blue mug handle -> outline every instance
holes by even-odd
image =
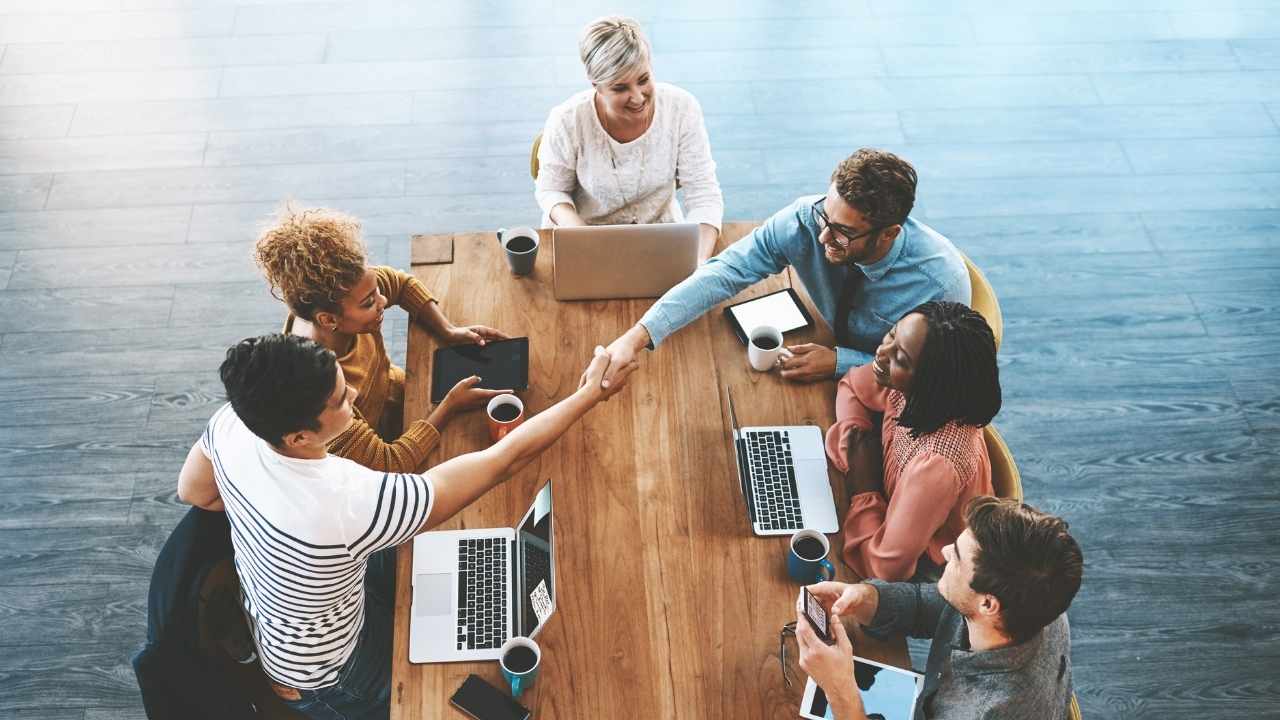
[[[822,558],[817,565],[815,569],[818,573],[816,582],[831,581],[835,576],[835,570],[833,565],[827,558]]]
[[[513,698],[519,698],[525,688],[525,676],[510,675],[509,682]]]

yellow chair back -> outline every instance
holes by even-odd
[[[539,167],[538,154],[540,146],[542,134],[540,130],[534,138],[531,151],[530,168],[532,178],[536,181],[538,175]]]
[[[1001,435],[993,424],[988,424],[984,429],[984,438],[988,453],[991,467],[993,489],[997,497],[1014,499],[1021,503],[1024,497],[1019,471],[1010,450]]]
[[[1070,702],[1068,706],[1068,720],[1082,720],[1082,714],[1075,694],[1073,693],[1070,699]]]
[[[993,331],[997,351],[1002,341],[1003,327],[1002,313],[994,290],[981,270],[965,255],[961,253],[970,276],[972,298],[970,306],[985,318]]]

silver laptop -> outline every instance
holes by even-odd
[[[554,294],[557,300],[644,298],[658,297],[687,277],[696,269],[699,238],[698,224],[694,223],[599,226],[555,228],[553,232],[554,260]]]
[[[827,462],[821,429],[815,426],[768,426],[739,428],[730,389],[726,386],[736,466],[752,529],[756,535],[787,535],[807,527],[830,535],[839,529],[835,505],[827,473]]]
[[[533,637],[542,629],[555,607],[554,545],[552,527],[551,485],[549,481],[536,495],[533,503],[516,528],[501,528],[427,532],[415,537],[413,551],[413,594],[410,624],[409,661],[416,663],[487,660],[499,658],[501,645],[514,636]]]

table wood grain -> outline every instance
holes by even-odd
[[[794,718],[804,677],[786,689],[778,664],[779,629],[793,617],[797,586],[785,574],[786,537],[758,538],[751,534],[733,464],[725,386],[732,386],[739,424],[813,424],[825,429],[834,420],[834,381],[800,385],[748,368],[745,349],[716,308],[644,355],[626,390],[596,408],[536,461],[441,527],[445,529],[513,526],[543,482],[554,480],[557,545],[557,610],[537,639],[545,654],[537,683],[521,700],[537,718],[639,717],[646,718]],[[530,388],[521,395],[529,413],[539,412],[573,391],[595,345],[608,343],[638,320],[653,300],[556,302],[551,291],[552,238],[545,230],[534,273],[524,278],[511,276],[493,233],[453,234],[453,263],[413,266],[413,273],[444,301],[453,322],[484,323],[530,339]],[[399,553],[392,718],[461,718],[448,699],[469,673],[503,686],[496,662],[415,665],[407,661],[412,544]],[[429,409],[430,364],[434,343],[423,329],[410,326],[405,418],[425,416]],[[436,462],[488,445],[482,412],[455,419],[444,433]],[[857,636],[858,653],[907,665],[905,643],[879,643]],[[799,283],[788,271],[746,290],[731,303]],[[788,342],[831,342],[830,330],[823,326],[788,336]],[[721,247],[749,233],[755,223],[727,223]]]

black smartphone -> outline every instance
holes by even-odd
[[[527,720],[530,716],[529,711],[517,702],[500,691],[476,674],[470,674],[451,698],[451,703],[465,713],[478,720]]]
[[[834,644],[834,639],[830,627],[829,615],[817,598],[805,586],[803,590],[804,602],[804,615],[816,634],[827,644]]]

